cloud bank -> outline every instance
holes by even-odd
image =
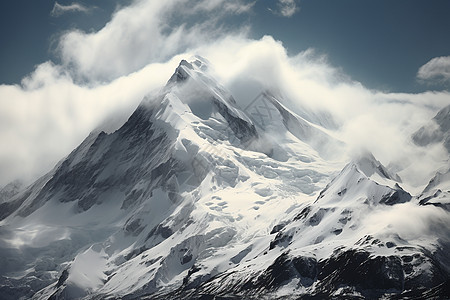
[[[108,81],[138,70],[150,63],[166,61],[175,55],[192,48],[198,47],[231,32],[222,28],[220,22],[225,17],[248,12],[255,2],[235,0],[212,0],[191,1],[183,0],[145,1],[141,0],[130,6],[117,11],[106,25],[97,32],[87,33],[75,30],[67,33],[61,37],[58,49],[64,66],[73,71],[72,75],[77,78],[90,81]],[[195,21],[201,18],[201,22]]]
[[[208,57],[216,71],[216,77],[229,88],[244,108],[264,88],[280,90],[284,97],[285,104],[294,111],[298,112],[307,109],[317,112],[326,112],[334,118],[339,127],[333,134],[347,144],[349,153],[358,152],[362,149],[370,150],[384,165],[390,164],[394,171],[398,171],[403,178],[412,185],[423,185],[434,175],[433,171],[448,159],[448,154],[441,144],[435,147],[421,148],[412,143],[411,135],[435,115],[439,109],[450,103],[450,94],[446,92],[428,92],[419,94],[389,93],[369,90],[357,82],[351,81],[335,67],[329,65],[325,57],[315,54],[314,50],[308,50],[289,57],[282,43],[268,36],[259,40],[228,38],[197,51],[203,56]]]
[[[164,85],[181,59],[189,59],[194,53],[205,57],[211,62],[213,75],[229,89],[243,107],[264,89],[278,89],[284,96],[285,104],[293,110],[299,112],[306,108],[318,112],[328,112],[339,126],[332,134],[347,143],[350,152],[361,148],[369,149],[381,161],[407,177],[403,179],[412,185],[426,184],[432,173],[449,155],[439,144],[429,148],[419,148],[411,142],[410,135],[435,115],[440,108],[450,103],[449,92],[430,92],[419,94],[395,94],[369,90],[357,82],[351,80],[337,68],[330,65],[325,57],[310,49],[290,56],[282,43],[269,36],[256,40],[248,38],[248,28],[242,23],[230,28],[223,25],[223,21],[251,11],[254,1],[205,0],[193,2],[186,0],[151,1],[140,0],[116,12],[105,26],[97,32],[70,31],[60,38],[61,65],[46,61],[18,85],[0,85],[0,139],[5,146],[0,148],[0,186],[18,178],[33,179],[47,171],[72,150],[96,127],[114,130],[127,118],[145,95],[156,91]],[[115,120],[106,128],[105,120]]]

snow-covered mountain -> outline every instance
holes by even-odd
[[[450,211],[450,168],[443,172],[437,172],[435,176],[432,178],[419,197],[421,205],[433,205],[440,206]]]
[[[16,181],[11,182],[2,188],[0,190],[0,203],[1,203],[11,198],[20,192],[20,191],[23,187],[24,183],[19,180],[14,180]]]
[[[210,299],[293,298],[318,299],[331,298],[448,297],[450,269],[449,211],[446,205],[425,205],[439,202],[450,186],[445,174],[431,182],[421,195],[412,195],[403,189],[400,177],[387,169],[370,152],[346,159],[343,143],[334,136],[328,116],[306,112],[299,115],[288,109],[278,97],[266,90],[244,109],[240,108],[232,96],[209,75],[207,63],[200,57],[192,62],[182,61],[160,94],[146,97],[124,125],[113,133],[94,131],[50,172],[28,187],[16,190],[0,201],[0,299]],[[404,228],[404,213],[421,218],[421,232],[426,228],[428,235],[414,234]]]
[[[423,126],[416,132],[413,135],[413,139],[415,143],[421,146],[425,146],[430,144],[439,143],[443,143],[448,152],[450,153],[450,104],[439,111],[435,117],[429,122]]]

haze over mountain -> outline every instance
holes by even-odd
[[[304,111],[324,111],[332,115],[335,123],[340,125],[342,139],[358,148],[368,148],[383,162],[402,160],[416,153],[404,138],[416,131],[440,109],[449,104],[448,90],[428,91],[439,83],[448,84],[445,38],[448,18],[440,16],[449,2],[438,0],[432,6],[419,1],[408,1],[408,10],[393,17],[401,4],[390,1],[381,1],[368,7],[354,0],[350,10],[344,5],[324,5],[316,1],[300,4],[296,1],[274,1],[273,6],[264,1],[233,0],[199,1],[172,0],[168,1],[137,0],[119,5],[107,22],[103,21],[113,5],[109,3],[92,6],[87,4],[59,2],[36,9],[17,10],[18,2],[6,1],[3,21],[13,20],[21,26],[4,26],[2,56],[9,63],[0,69],[8,74],[13,72],[11,64],[23,64],[27,61],[23,54],[36,55],[37,37],[42,22],[48,22],[57,29],[38,40],[51,50],[48,60],[38,60],[25,68],[35,70],[13,84],[0,84],[0,139],[5,142],[0,150],[0,187],[19,178],[29,183],[50,170],[61,158],[67,155],[95,128],[106,120],[118,119],[113,129],[118,129],[149,91],[159,90],[181,60],[198,54],[209,59],[214,68],[214,75],[244,107],[263,90],[279,91],[289,103],[284,104],[299,115]],[[392,89],[375,90],[366,88],[354,74],[348,75],[352,68],[335,62],[337,52],[347,54],[344,60],[361,66],[357,73],[371,78],[380,71],[391,74],[403,70],[397,80],[423,83],[419,94],[404,90],[391,79]],[[415,172],[422,184],[428,180],[429,174],[425,169],[433,162],[419,154],[422,169]],[[341,17],[343,24],[330,11],[367,17],[366,22],[363,18]],[[27,44],[17,50],[13,45],[31,35]],[[384,19],[387,27],[368,26],[380,20]],[[427,150],[426,157],[436,154],[440,149]],[[407,46],[417,38],[415,45],[428,45],[423,47]],[[359,55],[368,55],[366,66]],[[13,16],[18,12],[27,14],[21,23],[21,15]],[[53,9],[63,13],[55,17]],[[283,17],[282,11],[294,13]],[[360,46],[372,49],[362,52]],[[393,94],[388,90],[405,91]],[[359,44],[357,36],[366,42]],[[389,47],[383,47],[389,37]],[[25,26],[32,21],[34,26]]]
[[[0,299],[442,299],[449,298],[450,100],[450,59],[445,52],[446,2],[436,1],[428,6],[413,0],[394,18],[400,2],[388,5],[386,1],[363,5],[355,0],[352,11],[329,3],[325,9],[315,11],[325,2],[221,0],[170,0],[166,1],[134,0],[119,5],[106,23],[104,19],[115,3],[101,4],[53,2],[44,13],[59,31],[48,35],[49,60],[35,65],[34,70],[17,83],[0,85]],[[11,52],[17,55],[10,63],[28,64],[22,55],[34,47],[11,50],[14,34],[9,35],[11,43],[3,43],[0,65]],[[33,23],[37,39],[39,23],[32,21],[40,10],[29,10],[27,22]],[[379,82],[389,82],[394,88],[379,88]],[[337,66],[337,56],[348,63]],[[367,26],[383,19],[381,26]],[[418,86],[397,93],[405,86]],[[337,13],[342,22],[335,23]]]
[[[51,171],[26,188],[16,190],[1,202],[1,294],[4,299],[89,299],[106,298],[191,299],[220,296],[233,298],[354,297],[424,297],[429,294],[438,297],[448,296],[450,267],[448,263],[450,214],[448,210],[449,180],[433,179],[420,196],[405,191],[401,177],[384,166],[368,151],[348,158],[345,151],[346,144],[318,123],[332,123],[328,114],[303,112],[303,118],[286,108],[273,92],[264,91],[243,110],[232,95],[209,74],[207,61],[197,56],[191,63],[183,60],[160,93],[148,94],[120,129],[112,132],[94,131]],[[432,193],[437,186],[443,189]]]

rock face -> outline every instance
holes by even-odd
[[[367,152],[345,163],[334,158],[344,144],[322,127],[335,128],[334,122],[325,115],[305,111],[299,116],[282,104],[282,100],[265,91],[245,109],[240,108],[232,96],[209,75],[207,63],[200,58],[192,62],[182,61],[159,94],[146,97],[124,125],[113,133],[93,132],[50,172],[25,189],[18,188],[0,200],[0,299],[248,299],[259,298],[282,299],[354,299],[447,297],[450,268],[449,214],[445,196],[450,188],[446,173],[438,173],[421,195],[413,196],[401,187],[401,179]],[[420,218],[420,233],[414,234],[403,226],[407,212]]]

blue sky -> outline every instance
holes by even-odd
[[[436,82],[420,83],[416,77],[418,69],[434,57],[446,56],[450,54],[450,40],[447,35],[450,25],[450,1],[442,0],[427,1],[413,0],[380,1],[352,0],[311,0],[293,1],[296,8],[290,16],[282,16],[278,1],[258,0],[248,13],[237,16],[229,16],[221,22],[221,26],[250,26],[249,36],[256,39],[269,34],[276,39],[282,41],[288,52],[294,54],[312,47],[319,53],[326,55],[330,64],[340,69],[354,80],[362,82],[367,88],[403,92],[418,92],[430,89],[448,89],[448,83]],[[33,71],[36,65],[48,60],[58,62],[57,42],[59,36],[67,30],[78,29],[88,32],[99,30],[109,21],[113,12],[132,1],[105,0],[101,1],[72,1],[62,0],[58,2],[61,6],[68,6],[75,3],[85,7],[86,11],[73,9],[59,14],[51,13],[55,6],[55,1],[14,0],[0,3],[0,45],[0,83],[12,84],[20,82],[23,77]]]
[[[334,134],[349,146],[349,152],[362,148],[369,149],[384,165],[417,168],[411,175],[426,181],[434,175],[427,173],[437,161],[449,158],[444,148],[418,149],[411,143],[410,136],[450,102],[450,41],[448,37],[450,1],[386,0],[145,0],[7,0],[0,3],[0,150],[0,186],[18,178],[31,180],[51,169],[58,161],[73,150],[94,128],[111,131],[122,124],[146,95],[155,95],[167,81],[180,61],[198,54],[211,61],[211,73],[235,98],[243,108],[263,90],[274,90],[283,95],[283,104],[300,114],[302,109],[329,114],[339,126]]]
[[[300,10],[290,18],[275,17],[264,9],[265,0],[259,3],[253,29],[256,35],[270,34],[283,41],[289,50],[294,52],[311,47],[327,55],[333,65],[340,67],[355,80],[360,81],[369,88],[386,89],[393,91],[417,91],[426,89],[426,86],[419,85],[415,79],[418,68],[433,58],[450,55],[450,40],[448,36],[450,28],[450,1],[384,0],[371,1],[363,0],[306,0],[299,2]]]
[[[117,4],[115,0],[76,2],[63,0],[57,2],[63,5],[69,5],[73,3],[79,3],[84,6],[88,3],[94,3],[94,8],[87,13],[80,11],[74,11],[59,15],[52,14],[56,1],[52,0],[16,0],[12,1],[0,1],[0,8],[0,56],[0,83],[14,84],[20,82],[22,78],[32,72],[37,65],[50,59],[57,60],[58,58],[55,52],[58,37],[65,31],[77,28],[86,31],[99,30],[111,18],[111,14],[115,11]],[[124,4],[131,1],[120,1]]]

